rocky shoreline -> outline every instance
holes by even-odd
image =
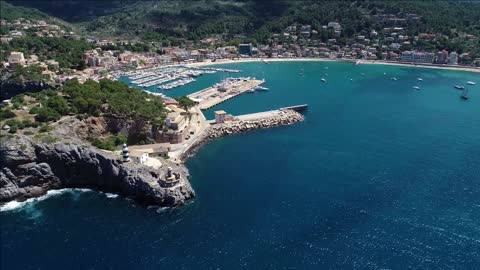
[[[0,203],[15,200],[21,201],[26,199],[43,195],[49,190],[67,188],[89,188],[101,191],[117,193],[141,203],[165,206],[175,206],[184,204],[186,200],[193,198],[195,194],[188,180],[188,170],[182,165],[164,160],[164,166],[158,170],[132,162],[122,163],[119,158],[111,153],[99,150],[89,145],[72,144],[67,142],[53,144],[37,143],[21,135],[14,138],[2,138],[2,143],[0,148],[2,168],[0,172]],[[173,171],[180,174],[180,179],[176,184],[170,187],[165,187],[162,183],[166,176],[168,167],[173,167]]]
[[[220,124],[215,124],[210,127],[203,136],[198,139],[180,158],[183,161],[191,157],[204,145],[217,138],[259,129],[263,129],[293,124],[299,122],[304,121],[304,116],[301,114],[293,110],[281,110],[277,115],[256,120],[243,121],[241,120],[233,121]]]

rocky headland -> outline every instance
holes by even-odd
[[[162,165],[158,170],[132,161],[127,163],[123,163],[119,154],[95,148],[80,136],[75,134],[85,121],[81,121],[75,118],[70,118],[54,126],[51,136],[56,139],[51,142],[45,142],[34,137],[17,134],[13,135],[2,136],[0,148],[2,168],[0,172],[0,202],[15,200],[21,201],[33,197],[41,196],[51,189],[74,188],[89,188],[101,191],[117,193],[141,203],[165,206],[177,206],[194,197],[195,194],[188,180],[189,176],[188,170],[182,165],[161,158]],[[172,181],[167,179],[168,168],[172,168],[173,174],[180,176]]]

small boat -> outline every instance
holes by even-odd
[[[468,94],[468,89],[465,89],[460,97],[460,98],[464,100],[468,100],[469,99]]]
[[[423,81],[423,79],[421,78],[417,78],[417,81]]]
[[[249,89],[245,91],[248,93],[254,93],[255,91],[255,89],[251,88],[253,89]]]
[[[359,60],[357,60],[355,64],[356,65],[360,65],[361,61]]]
[[[460,85],[456,85],[455,87],[454,85],[454,88],[460,90],[464,90],[465,88],[465,87]]]
[[[399,80],[395,77],[391,78],[391,80],[395,81]]]
[[[384,71],[384,75],[388,75],[385,73]]]
[[[365,76],[365,74],[363,73],[361,73],[361,76]]]
[[[323,82],[326,82],[326,79],[325,78],[321,78],[322,83]]]
[[[413,89],[418,90],[422,89],[418,86],[413,86]]]
[[[476,83],[472,81],[468,81],[467,84],[470,85],[476,85]]]
[[[353,78],[351,78],[350,81],[353,81]]]

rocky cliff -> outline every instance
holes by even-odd
[[[195,195],[193,190],[188,180],[188,172],[186,167],[163,160],[164,166],[158,170],[131,162],[127,163],[120,163],[117,157],[110,153],[102,151],[87,145],[66,143],[47,144],[34,142],[27,137],[17,136],[12,138],[3,137],[0,148],[2,168],[0,172],[0,201],[21,200],[42,195],[49,189],[68,188],[91,188],[103,191],[116,192],[133,198],[138,202],[168,206],[174,206],[182,204]],[[179,183],[169,188],[160,186],[159,180],[163,178],[166,173],[167,167],[172,167],[174,171],[180,173],[181,177]]]
[[[2,89],[0,97],[2,99],[0,100],[9,99],[19,94],[28,92],[33,93],[41,91],[46,89],[50,89],[55,87],[47,82],[41,81],[14,82],[0,78],[0,88]]]

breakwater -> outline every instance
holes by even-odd
[[[214,124],[208,128],[204,134],[200,137],[184,152],[180,155],[180,160],[184,161],[195,154],[202,146],[214,139],[221,137],[259,129],[262,129],[280,126],[293,124],[304,120],[304,116],[296,111],[290,110],[283,110],[274,111],[270,116],[251,120],[239,120],[218,124]]]
[[[212,139],[224,136],[231,135],[247,131],[253,130],[273,127],[292,124],[304,120],[304,116],[296,111],[290,110],[281,110],[276,114],[269,117],[253,120],[239,121],[235,121],[218,124],[213,125],[208,131],[208,137]]]

